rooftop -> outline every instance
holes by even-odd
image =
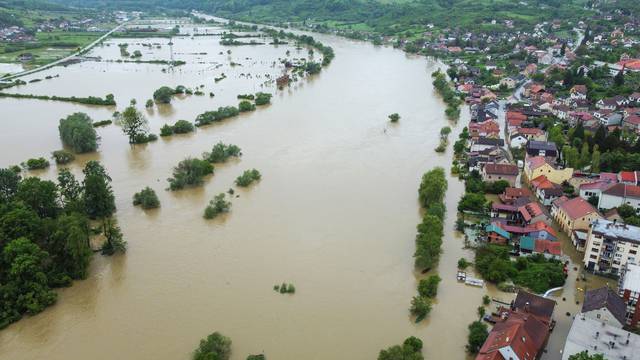
[[[624,300],[620,297],[612,290],[607,287],[603,287],[601,288],[587,291],[585,295],[581,312],[588,312],[606,307],[621,324],[625,323],[626,306]]]
[[[610,238],[614,238],[618,240],[635,242],[640,244],[640,227],[618,223],[619,222],[601,219],[597,219],[591,223],[592,232],[602,234]]]
[[[568,360],[571,355],[586,351],[590,354],[600,353],[607,359],[635,359],[640,350],[640,336],[633,334],[629,332],[603,323],[599,321],[588,318],[578,315],[574,320],[566,340],[565,346],[563,351],[562,360]]]
[[[603,194],[620,197],[629,198],[629,197],[634,198],[640,198],[640,186],[632,185],[622,183],[618,183],[603,191]]]
[[[556,144],[552,142],[540,141],[530,140],[527,144],[527,149],[545,150],[548,151],[557,151],[557,149]]]
[[[591,204],[582,198],[578,197],[567,200],[558,206],[572,219],[577,219],[598,211]]]
[[[640,292],[640,265],[630,264],[632,263],[627,263],[627,265],[624,274],[621,290],[629,290],[633,292]]]
[[[484,171],[489,174],[495,174],[510,175],[517,176],[519,173],[518,166],[511,164],[503,164],[487,163],[484,168]]]

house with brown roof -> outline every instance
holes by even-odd
[[[500,308],[498,312],[499,318],[476,357],[476,360],[537,359],[542,353],[549,336],[555,301],[522,291],[521,290],[510,308]]]
[[[554,202],[551,210],[551,214],[553,218],[560,226],[563,231],[569,235],[575,230],[580,229],[588,229],[591,222],[601,217],[597,210],[587,201],[579,197],[578,197],[564,201],[558,201]]]
[[[508,182],[510,186],[515,186],[519,172],[518,167],[512,164],[506,164],[486,163],[481,172],[482,177],[483,181],[488,182],[495,182],[500,180],[504,180]]]
[[[598,207],[600,209],[609,209],[618,207],[624,204],[630,205],[638,211],[640,211],[640,186],[621,183],[617,183],[602,191],[599,198]]]
[[[524,197],[525,198],[530,198],[532,194],[530,190],[526,188],[507,187],[503,193],[499,195],[501,201],[506,204],[512,204],[516,199]]]

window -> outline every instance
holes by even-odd
[[[597,255],[590,255],[590,258],[593,259],[597,259]]]

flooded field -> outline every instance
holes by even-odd
[[[408,308],[418,280],[413,267],[415,226],[420,220],[417,191],[422,173],[436,166],[451,167],[451,148],[444,154],[435,153],[441,126],[452,125],[454,138],[468,120],[466,110],[457,125],[444,119],[444,106],[432,89],[430,75],[440,63],[387,48],[330,36],[314,35],[337,52],[334,62],[319,74],[298,81],[281,91],[267,81],[283,72],[278,59],[308,57],[308,49],[296,49],[294,45],[221,46],[220,37],[206,36],[169,38],[111,39],[85,55],[102,59],[51,69],[28,76],[25,80],[61,75],[55,78],[14,88],[7,92],[44,95],[82,96],[114,94],[119,107],[99,107],[33,100],[1,99],[0,168],[59,150],[58,120],[76,111],[86,112],[95,120],[107,119],[134,99],[148,118],[152,132],[179,119],[193,120],[202,112],[238,103],[236,95],[261,91],[274,93],[273,104],[191,133],[132,148],[117,125],[97,129],[101,139],[99,153],[81,156],[69,167],[78,175],[85,161],[99,159],[112,177],[118,209],[117,219],[130,246],[126,255],[112,258],[94,257],[89,278],[59,292],[58,303],[37,316],[26,318],[0,332],[0,359],[187,359],[202,337],[216,330],[233,339],[233,359],[245,359],[247,355],[263,352],[271,359],[375,359],[379,350],[413,335],[424,340],[426,359],[464,359],[468,323],[474,320],[483,294],[509,301],[509,294],[461,285],[454,280],[459,257],[473,258],[454,229],[456,204],[465,187],[450,177],[443,251],[438,271],[443,279],[430,318],[417,325],[410,320]],[[219,141],[240,145],[244,154],[241,159],[216,167],[216,174],[200,188],[175,192],[164,191],[173,166],[187,156],[198,156]],[[229,215],[206,222],[201,213],[211,197],[232,187],[235,178],[249,168],[257,168],[264,177],[258,185],[239,191]],[[195,87],[203,84],[204,96],[180,96],[170,104],[143,110],[144,103],[162,85]],[[147,185],[157,190],[162,206],[159,210],[145,212],[131,205],[132,195]],[[141,60],[183,60],[187,64],[173,68],[159,64],[118,63],[120,43],[128,43],[128,51],[141,50]],[[570,320],[563,312],[576,312],[573,281],[556,314],[559,331],[567,331]],[[271,289],[284,281],[296,284],[296,295],[282,296]],[[554,335],[547,358],[555,359],[564,340]],[[58,170],[54,167],[31,175],[54,178]],[[402,117],[398,124],[390,124],[386,116],[397,111]],[[223,72],[228,78],[214,82]]]

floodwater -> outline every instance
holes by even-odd
[[[314,35],[337,52],[334,62],[317,76],[302,79],[283,91],[265,85],[266,75],[277,76],[283,69],[272,63],[280,57],[308,57],[307,51],[288,46],[220,46],[216,37],[175,38],[170,49],[167,39],[113,39],[87,54],[113,60],[119,59],[118,43],[129,42],[128,51],[141,50],[144,60],[171,57],[189,64],[162,73],[163,65],[90,61],[33,74],[26,79],[61,76],[10,90],[22,93],[75,96],[114,94],[120,111],[133,97],[149,119],[151,131],[181,119],[194,120],[197,114],[223,106],[237,104],[236,94],[264,91],[275,93],[271,105],[186,135],[131,148],[116,124],[97,130],[102,139],[99,153],[80,156],[70,167],[77,175],[86,161],[98,158],[112,175],[118,210],[117,217],[129,246],[126,255],[109,258],[95,255],[89,278],[60,291],[57,304],[0,332],[0,359],[188,359],[201,338],[217,330],[233,339],[233,360],[264,352],[270,359],[373,359],[380,350],[413,335],[423,339],[427,359],[464,359],[468,324],[477,318],[476,311],[484,294],[508,300],[512,295],[466,286],[455,281],[456,263],[461,256],[473,259],[459,234],[454,233],[455,209],[464,185],[450,177],[443,254],[437,271],[443,279],[429,318],[415,325],[407,312],[420,275],[413,272],[414,230],[420,219],[417,191],[422,173],[436,166],[451,167],[451,148],[444,154],[435,153],[441,126],[452,125],[451,143],[468,119],[467,111],[457,125],[444,119],[444,105],[433,91],[429,74],[441,64],[392,49],[330,36]],[[107,119],[117,109],[32,100],[0,99],[2,118],[0,167],[16,164],[31,157],[44,156],[61,147],[56,126],[60,118],[77,111],[87,112],[94,120]],[[244,150],[242,158],[217,167],[215,175],[200,188],[175,192],[165,191],[172,167],[187,156],[198,156],[219,141],[236,144]],[[203,209],[213,196],[230,188],[236,176],[251,168],[259,169],[264,178],[257,185],[236,192],[231,213],[210,222],[202,218]],[[144,110],[142,105],[160,85],[195,87],[202,84],[206,95],[178,98],[169,106]],[[162,208],[146,212],[131,205],[132,195],[147,185],[157,190]],[[271,288],[284,281],[296,285],[296,295],[280,295]],[[54,178],[58,169],[54,167],[32,175]],[[397,111],[402,117],[398,124],[389,124],[387,116]],[[145,47],[141,43],[158,43],[161,49]],[[215,84],[214,79],[224,72],[227,78]]]

